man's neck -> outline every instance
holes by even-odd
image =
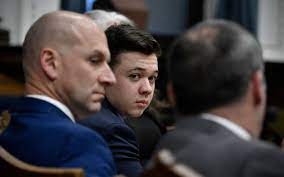
[[[252,114],[252,112],[249,108],[240,106],[232,105],[228,105],[230,106],[226,106],[218,108],[213,109],[207,112],[218,116],[223,117],[234,123],[238,125],[250,133],[253,137],[258,138],[259,136],[260,131],[259,130],[260,128],[256,124],[254,119],[256,119],[256,115]]]
[[[214,114],[206,113],[202,113],[201,116],[202,119],[206,119],[207,120],[212,121],[226,128],[232,132],[236,135],[245,140],[250,140],[251,138],[251,136],[248,131],[239,125],[233,122],[225,117],[222,117]]]

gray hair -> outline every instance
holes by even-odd
[[[122,14],[113,11],[97,10],[93,10],[85,13],[87,16],[94,20],[99,27],[101,29],[104,31],[109,27],[113,25],[127,24],[133,26],[135,26],[135,23],[131,20]]]

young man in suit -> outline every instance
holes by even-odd
[[[264,74],[264,67],[261,47],[251,34],[235,23],[221,20],[212,20],[203,22],[195,26],[176,40],[171,49],[169,56],[170,60],[169,65],[169,71],[170,81],[168,85],[168,91],[169,97],[178,112],[176,130],[163,137],[159,145],[158,149],[168,149],[172,152],[179,163],[183,163],[193,168],[206,177],[280,177],[284,176],[284,153],[278,148],[264,142],[257,140],[261,131],[264,114],[266,98],[266,88]]]
[[[165,127],[162,125],[161,121],[157,120],[162,116],[159,115],[160,108],[163,104],[154,96],[149,107],[145,110],[141,116],[133,118],[134,117],[128,117],[124,119],[127,125],[134,130],[135,138],[136,136],[140,159],[143,167],[147,163],[150,158],[153,151],[159,139],[166,131]],[[100,10],[93,10],[84,13],[92,19],[93,19],[100,28],[105,31],[109,27],[113,25],[126,24],[133,26],[135,26],[135,24],[132,20],[121,14],[117,12]],[[145,138],[145,132],[147,136]]]
[[[99,132],[107,141],[112,151],[118,172],[129,177],[134,177],[139,175],[142,170],[142,166],[140,160],[136,137],[133,131],[125,122],[125,118],[128,117],[136,118],[141,116],[144,111],[149,105],[153,97],[155,88],[155,84],[158,74],[158,62],[157,58],[160,54],[160,47],[158,43],[150,34],[130,25],[120,24],[122,25],[114,25],[105,30],[111,55],[111,60],[110,65],[115,75],[117,82],[113,85],[106,87],[106,99],[103,103],[103,106],[101,111],[88,119],[85,120],[81,123]]]
[[[0,136],[0,144],[13,155],[21,160],[35,165],[57,167],[79,167],[83,168],[87,177],[103,176],[107,177],[115,175],[116,171],[111,153],[105,141],[95,132],[76,123],[76,121],[96,112],[100,110],[101,106],[101,102],[104,98],[105,92],[105,87],[115,83],[115,78],[107,63],[110,59],[110,55],[105,34],[97,26],[93,21],[83,15],[75,13],[62,11],[56,11],[44,15],[40,18],[32,25],[27,34],[23,46],[23,66],[25,77],[26,96],[17,100],[9,110],[12,117],[9,125]]]

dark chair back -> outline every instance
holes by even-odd
[[[172,154],[169,151],[165,150],[160,150],[151,162],[149,168],[144,171],[140,177],[203,177],[191,168],[180,163],[176,163],[174,158]]]
[[[26,163],[16,158],[8,152],[1,146],[0,147],[0,176],[3,177],[84,177],[84,173],[83,169],[77,168],[61,168],[41,167],[37,166]]]

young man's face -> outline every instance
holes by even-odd
[[[155,82],[157,78],[158,74],[158,63],[157,58],[155,54],[146,55],[142,53],[136,52],[123,52],[117,56],[118,63],[114,66],[113,71],[117,81],[114,85],[106,87],[106,96],[110,103],[124,116],[137,117],[141,116],[144,111],[149,105],[152,99],[155,88]]]

